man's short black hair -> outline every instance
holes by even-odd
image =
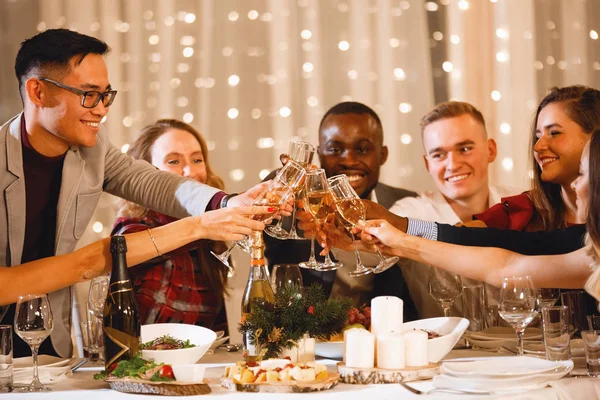
[[[383,139],[383,127],[380,119],[376,112],[372,109],[366,105],[358,102],[349,101],[345,102],[339,103],[330,108],[325,114],[322,119],[319,126],[319,133],[328,117],[333,115],[356,114],[367,114],[371,116],[375,121],[381,134],[381,138]]]
[[[51,29],[40,33],[22,42],[21,47],[17,55],[15,65],[15,71],[19,84],[19,88],[22,98],[24,98],[24,84],[34,70],[41,71],[45,74],[67,72],[70,59],[75,56],[80,56],[77,65],[89,54],[105,55],[110,49],[106,43],[96,38],[66,29]],[[56,79],[61,77],[51,76]]]

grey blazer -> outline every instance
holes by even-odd
[[[101,126],[95,146],[88,148],[71,147],[67,152],[64,162],[57,212],[55,255],[65,254],[72,251],[89,223],[101,193],[105,191],[162,213],[179,218],[204,212],[210,200],[219,190],[173,174],[160,171],[146,162],[130,158],[110,144],[105,130]],[[0,266],[13,266],[21,263],[26,227],[26,198],[21,141],[21,113],[4,124],[0,129],[0,232]],[[64,357],[70,357],[72,353],[71,335],[71,292],[70,287],[48,294],[54,318],[54,327],[51,337],[52,343],[58,354]]]

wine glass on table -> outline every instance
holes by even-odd
[[[366,216],[366,209],[360,198],[352,187],[346,175],[337,175],[327,180],[335,201],[336,208],[342,218],[354,227],[361,221],[365,222]],[[381,273],[395,265],[399,261],[399,257],[395,256],[387,258],[383,256],[377,246],[374,243],[373,246],[379,258],[379,263],[373,270],[374,273]]]
[[[269,206],[274,209],[273,213],[268,214],[254,215],[250,218],[267,223],[271,220],[283,205],[290,199],[297,187],[303,185],[306,172],[304,168],[299,164],[290,159],[279,171],[266,190],[254,201],[253,205],[258,206]],[[213,255],[229,268],[229,273],[233,275],[233,268],[229,262],[229,257],[236,245],[237,245],[249,254],[251,245],[250,238],[246,238],[235,242],[224,252],[220,254],[210,251]]]
[[[324,223],[327,217],[335,212],[334,199],[329,189],[324,169],[316,169],[308,172],[306,177],[305,190],[305,208],[313,217],[317,228]],[[344,264],[332,261],[328,253],[325,255],[325,259],[323,263],[316,262],[314,247],[314,237],[311,241],[311,253],[308,261],[299,264],[302,268],[315,269],[319,271],[328,271],[335,270],[343,266]]]
[[[301,273],[298,264],[277,264],[273,266],[273,268],[270,277],[271,286],[275,294],[281,289],[289,285],[296,285],[301,291],[303,287],[303,281]]]
[[[445,317],[449,317],[450,310],[455,301],[459,298],[463,291],[463,285],[461,275],[454,274],[438,268],[430,267],[428,278],[428,288],[430,296],[434,298],[442,307]]]
[[[302,141],[290,141],[288,155],[290,159],[296,162],[306,169],[311,163],[315,152],[315,148],[311,143]],[[295,221],[296,201],[294,201],[292,211],[290,232],[287,232],[283,227],[283,218],[279,219],[278,223],[272,226],[267,227],[265,231],[268,235],[278,239],[293,239],[304,240],[305,238],[299,236],[296,231]],[[295,199],[299,198],[304,187],[300,184],[294,193]]]
[[[31,384],[21,389],[24,391],[51,391],[50,387],[42,385],[39,379],[38,370],[38,351],[41,344],[50,334],[53,328],[53,319],[47,295],[31,294],[30,295],[20,296],[16,305],[14,325],[16,334],[30,346],[33,358],[33,379]]]
[[[523,356],[523,336],[525,329],[537,314],[536,307],[536,291],[530,277],[527,276],[504,277],[500,290],[499,309],[498,311],[500,316],[515,329],[517,337],[518,356]]]

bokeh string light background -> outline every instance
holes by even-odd
[[[580,83],[600,88],[599,7],[593,0],[129,0],[0,0],[0,44],[3,56],[0,62],[0,117],[4,121],[21,110],[12,67],[20,41],[48,28],[65,27],[101,38],[113,48],[107,59],[111,84],[120,91],[105,123],[113,143],[125,151],[143,126],[163,117],[179,118],[197,127],[208,140],[213,168],[225,179],[227,191],[240,191],[254,184],[278,164],[278,154],[285,150],[290,139],[297,137],[316,143],[319,119],[328,108],[339,101],[356,100],[372,106],[381,116],[391,156],[382,171],[383,182],[419,191],[432,187],[423,165],[418,119],[436,103],[450,99],[470,101],[483,111],[490,135],[498,141],[499,156],[491,171],[493,181],[524,188],[528,186],[529,127],[536,104],[549,86]],[[104,196],[82,244],[108,234],[114,218],[110,196]]]

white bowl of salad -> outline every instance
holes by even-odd
[[[152,359],[156,362],[174,365],[183,364],[193,364],[200,360],[216,339],[217,336],[215,332],[209,329],[195,325],[171,323],[162,323],[158,324],[141,325],[142,357],[145,359]]]

